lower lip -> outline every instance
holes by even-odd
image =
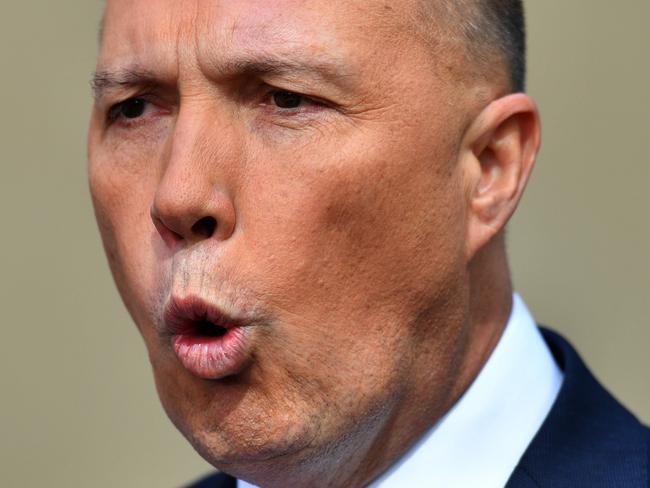
[[[248,357],[247,346],[249,331],[241,327],[232,327],[222,336],[214,337],[182,334],[173,336],[173,348],[176,355],[187,370],[195,376],[205,379],[216,380],[240,373],[246,365]]]

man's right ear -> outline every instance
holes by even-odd
[[[496,235],[500,233],[515,210],[524,190],[535,162],[541,139],[541,127],[537,105],[528,95],[518,93],[506,96],[491,102],[475,119],[465,134],[461,149],[461,160],[467,200],[468,223],[466,245],[466,253],[469,260]]]

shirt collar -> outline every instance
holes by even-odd
[[[515,293],[511,314],[499,342],[474,382],[447,414],[435,425],[391,468],[371,484],[369,488],[397,488],[427,486],[480,486],[484,488],[503,487],[550,410],[559,391],[563,377],[523,300]]]
[[[563,377],[523,300],[515,293],[511,314],[499,342],[476,379],[455,405],[399,460],[367,488],[397,488],[431,486],[480,486],[484,488],[503,487],[549,412],[559,391]],[[256,488],[246,482],[238,481],[238,488]]]

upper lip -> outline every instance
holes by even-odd
[[[164,320],[167,331],[172,335],[183,334],[189,334],[195,331],[196,325],[203,321],[206,321],[226,329],[247,325],[245,321],[229,316],[218,307],[210,303],[199,297],[194,296],[182,297],[171,297],[166,306],[164,312]]]

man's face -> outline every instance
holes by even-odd
[[[89,134],[90,183],[103,240],[118,288],[146,343],[162,403],[173,422],[210,462],[233,471],[280,456],[297,461],[317,458],[321,453],[374,448],[360,439],[380,439],[415,410],[447,402],[462,330],[462,292],[466,278],[466,196],[456,158],[464,124],[463,99],[450,80],[453,61],[441,62],[415,28],[405,2],[262,0],[238,1],[114,0],[108,2],[98,70],[101,76]],[[222,320],[222,329],[208,324]]]

